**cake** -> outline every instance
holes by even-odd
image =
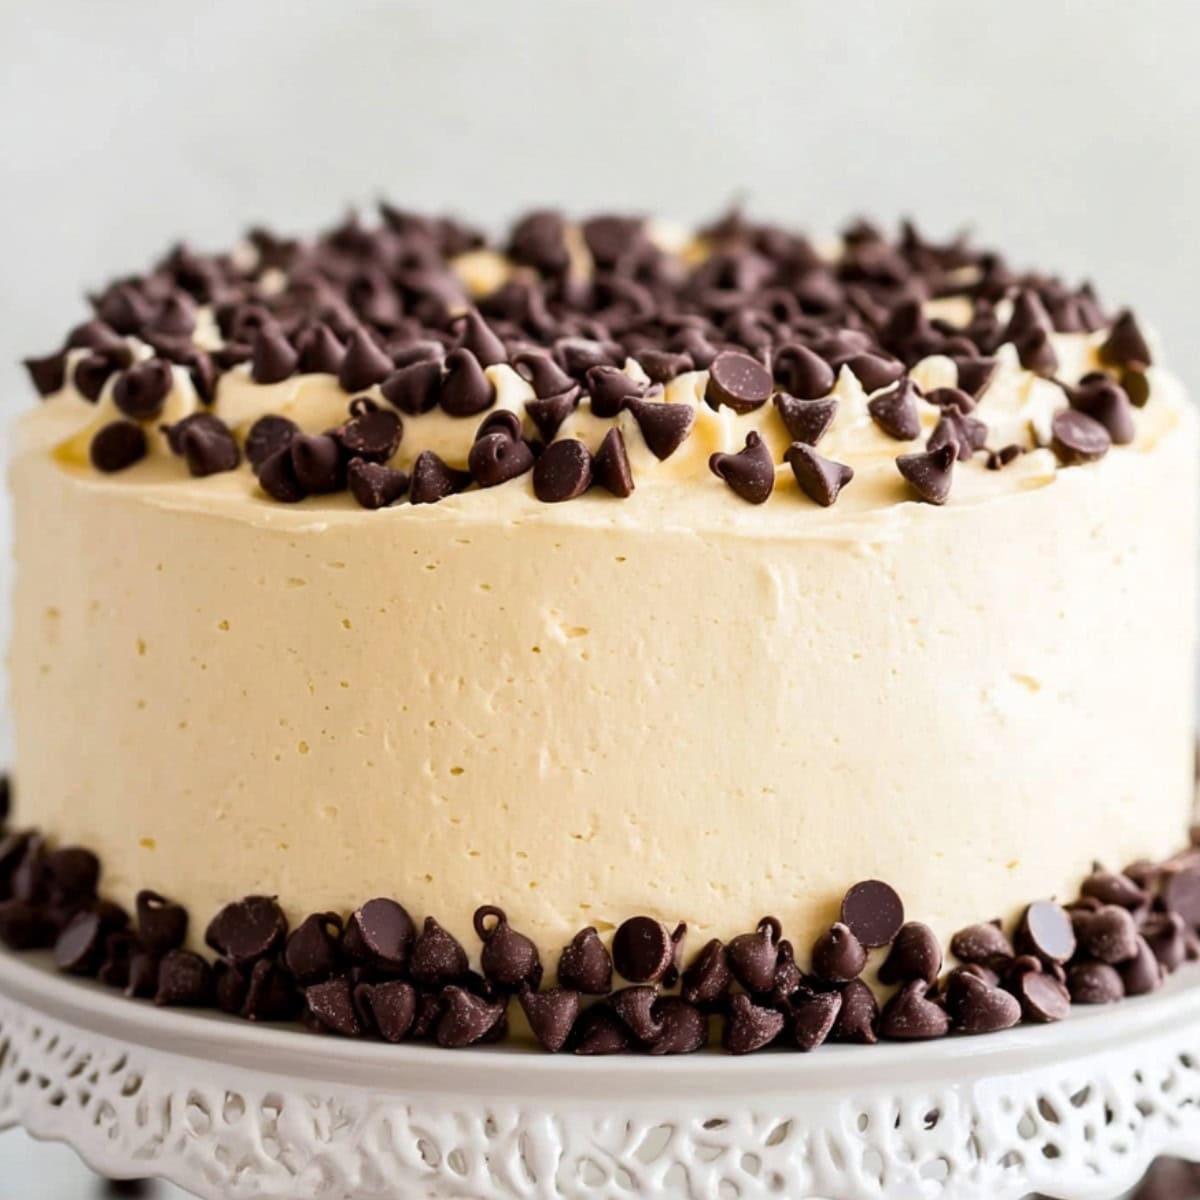
[[[16,746],[13,829],[0,852],[0,934],[13,946],[55,945],[60,966],[169,1003],[213,1002],[255,1018],[298,1015],[337,1033],[429,1034],[448,1046],[488,1040],[521,1011],[549,1047],[695,1049],[706,1012],[723,1012],[730,1048],[969,1031],[1061,1015],[1065,1004],[1148,990],[1190,950],[1200,918],[1200,868],[1186,849],[1193,794],[1196,417],[1138,318],[1054,277],[1012,269],[999,254],[857,222],[829,247],[735,213],[694,234],[641,218],[530,213],[495,245],[464,224],[385,208],[376,226],[353,219],[310,242],[257,230],[226,255],[175,247],[147,273],[111,282],[58,350],[26,363],[43,402],[21,419],[12,469],[17,567],[11,664]]]

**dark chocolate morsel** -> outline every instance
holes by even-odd
[[[186,418],[186,427],[178,435],[179,449],[187,464],[190,475],[199,478],[234,470],[240,464],[241,454],[232,433],[217,418],[213,417],[209,420],[202,421]],[[206,416],[211,414],[195,414]]]
[[[459,982],[466,976],[469,966],[467,954],[462,945],[431,916],[426,916],[422,930],[414,942],[408,964],[408,972],[413,981],[419,985],[432,988]]]
[[[772,373],[751,355],[738,351],[722,351],[710,364],[705,396],[707,403],[714,408],[725,406],[740,414],[746,414],[762,406],[770,399],[773,389]]]
[[[1184,921],[1176,912],[1149,915],[1140,928],[1140,933],[1152,950],[1165,972],[1169,973],[1181,966],[1187,957]]]
[[[426,450],[419,454],[413,465],[409,491],[410,502],[415,505],[435,503],[464,489],[470,482],[470,474],[449,467],[434,451]]]
[[[944,410],[926,444],[927,451],[937,450],[946,445],[954,446],[958,461],[968,461],[976,451],[985,449],[988,431],[985,423],[952,405]]]
[[[295,1018],[301,1006],[301,997],[290,974],[277,962],[269,959],[259,959],[249,970],[246,992],[239,1014],[244,1019],[252,1021],[278,1022]]]
[[[795,442],[810,446],[816,446],[832,424],[838,409],[838,400],[834,397],[804,399],[785,393],[779,393],[774,398],[774,405],[790,437]]]
[[[867,951],[845,923],[837,922],[817,939],[813,947],[811,958],[812,972],[826,982],[845,983],[859,976],[867,963]]]
[[[181,949],[175,949],[168,952],[158,965],[157,986],[153,999],[156,1005],[200,1007],[210,1004],[213,998],[213,976],[211,966],[197,954]]]
[[[695,418],[695,411],[689,403],[658,402],[636,399],[626,401],[625,407],[633,416],[649,449],[660,461],[669,458],[682,444],[691,431]]]
[[[956,933],[951,940],[951,953],[962,962],[988,964],[997,959],[1013,958],[1014,950],[998,921],[969,926]]]
[[[957,387],[969,393],[976,401],[982,396],[994,378],[998,368],[998,361],[993,358],[956,358],[954,360],[957,370]]]
[[[728,992],[732,979],[726,948],[719,939],[711,939],[697,954],[683,972],[681,980],[681,994],[684,999],[703,1008],[712,1007],[718,1004]]]
[[[483,945],[480,959],[484,975],[496,988],[507,991],[516,991],[524,984],[535,990],[541,982],[542,969],[537,948],[531,940],[511,927],[503,910],[489,904],[476,910],[473,920],[475,930]]]
[[[572,392],[577,399],[579,391],[576,381],[561,368],[552,355],[542,350],[525,350],[513,355],[513,362],[520,374],[529,381],[538,400],[557,399]]]
[[[113,389],[113,403],[122,414],[132,420],[145,421],[158,417],[173,386],[173,376],[170,363],[160,358],[153,358],[131,366],[119,375]]]
[[[593,460],[593,477],[596,482],[617,498],[625,498],[632,494],[635,486],[623,436],[618,428],[608,430]]]
[[[790,465],[797,483],[806,496],[823,507],[828,507],[835,503],[841,491],[854,477],[853,469],[847,465],[823,457],[810,446],[801,442],[794,442],[785,453],[785,461]]]
[[[94,975],[100,967],[104,950],[105,930],[101,918],[97,913],[85,910],[76,913],[58,936],[54,946],[54,961],[59,970],[75,975]]]
[[[896,460],[898,470],[921,501],[937,505],[944,504],[949,495],[953,476],[953,467],[957,457],[957,446],[948,443],[934,450],[899,456]]]
[[[841,911],[842,921],[865,947],[872,948],[888,944],[896,937],[904,923],[904,909],[900,897],[890,885],[878,880],[866,880],[855,884],[847,892],[842,902]]]
[[[741,498],[753,504],[765,503],[773,491],[775,479],[775,465],[769,448],[757,432],[751,431],[746,436],[744,449],[736,453],[713,453],[709,460],[710,471],[725,481],[733,492]]]
[[[292,439],[288,452],[291,458],[292,470],[302,489],[308,494],[325,494],[340,490],[344,483],[345,475],[341,450],[337,440],[329,434],[314,434],[298,433]]]
[[[740,934],[731,939],[726,948],[728,963],[734,976],[748,992],[760,994],[768,992],[773,987],[779,955],[779,944],[782,932],[780,923],[776,917],[767,916],[760,920],[755,932]]]
[[[1151,364],[1153,360],[1149,345],[1130,309],[1123,309],[1113,321],[1107,337],[1100,348],[1100,355],[1103,361],[1113,366],[1125,366],[1136,363],[1143,367]]]
[[[585,385],[589,395],[593,414],[602,418],[616,417],[629,401],[642,398],[646,392],[646,385],[632,378],[616,366],[602,364],[588,368],[585,379]]]
[[[1137,952],[1132,959],[1120,965],[1118,969],[1123,983],[1125,995],[1134,996],[1146,994],[1157,989],[1162,985],[1164,977],[1163,969],[1153,951],[1144,938],[1139,936]]]
[[[339,945],[343,930],[342,920],[335,912],[310,914],[288,937],[284,954],[285,964],[298,983],[306,986],[330,977],[340,966]]]
[[[612,945],[612,958],[615,969],[622,977],[632,983],[660,982],[667,975],[674,963],[676,944],[666,926],[659,921],[647,916],[636,916],[623,922],[615,932]]]
[[[137,894],[135,902],[138,937],[143,948],[156,957],[161,957],[171,950],[181,947],[186,940],[189,921],[187,911],[180,905],[153,891],[143,890]]]
[[[740,1055],[754,1052],[765,1047],[774,1041],[783,1030],[785,1023],[784,1014],[778,1010],[757,1005],[746,994],[738,994],[731,998],[729,1010],[725,1018],[721,1044],[731,1054]]]
[[[153,998],[158,989],[160,959],[144,951],[135,950],[129,961],[124,992],[127,997],[147,999]]]
[[[23,898],[13,898],[0,902],[0,940],[10,949],[20,951],[47,947],[53,944],[57,931],[41,906]]]
[[[65,352],[60,351],[43,357],[32,357],[23,359],[22,363],[29,375],[39,396],[45,397],[62,389],[65,384],[65,373],[66,357]]]
[[[256,472],[273,455],[288,448],[294,437],[299,431],[299,427],[289,418],[273,414],[267,414],[257,419],[251,427],[246,437],[244,449],[248,461]]]
[[[261,385],[277,383],[288,378],[296,372],[300,356],[279,328],[270,324],[260,329],[254,340],[250,372],[254,382]]]
[[[469,351],[483,368],[508,362],[508,355],[503,342],[482,317],[477,308],[468,308],[459,319],[462,323],[459,345]]]
[[[654,1013],[660,994],[655,986],[642,984],[626,987],[613,992],[608,1002],[614,1012],[639,1042],[646,1044],[658,1037],[662,1031],[661,1022]]]
[[[1097,868],[1086,878],[1081,886],[1081,895],[1099,900],[1102,904],[1113,904],[1135,912],[1147,906],[1150,898],[1145,889],[1125,874],[1117,874]]]
[[[407,1037],[412,1029],[416,1019],[418,1000],[417,992],[410,984],[400,980],[390,980],[378,983],[360,983],[353,991],[354,1003],[360,1015],[365,1016],[370,1027],[384,1040],[390,1043],[399,1043]]]
[[[941,945],[936,936],[928,926],[918,922],[909,922],[902,927],[893,942],[887,958],[880,967],[879,980],[885,984],[904,983],[917,979],[931,986],[936,982],[942,966],[942,954]]]
[[[657,1019],[661,1025],[661,1031],[655,1039],[646,1045],[647,1052],[652,1055],[674,1055],[694,1053],[703,1048],[708,1039],[708,1019],[698,1008],[677,996],[664,996],[655,1005]]]
[[[774,355],[772,366],[775,378],[789,396],[805,400],[814,400],[830,395],[836,383],[836,376],[829,364],[812,350],[798,343],[789,343],[779,348]],[[804,441],[809,440],[792,432],[793,439]]]
[[[402,440],[403,426],[400,416],[390,409],[364,407],[338,430],[337,437],[347,455],[352,458],[359,458],[372,463],[385,463],[394,455]]]
[[[445,359],[446,373],[441,383],[439,397],[441,408],[451,416],[462,417],[478,414],[491,407],[495,399],[495,388],[484,372],[482,365],[470,350],[460,347],[450,352]]]
[[[386,378],[380,386],[381,393],[386,400],[403,413],[415,415],[429,411],[437,405],[440,395],[442,376],[442,365],[440,360],[421,360],[402,367]]]
[[[393,364],[390,358],[365,329],[360,328],[354,331],[340,365],[338,373],[338,381],[341,388],[348,393],[362,392],[374,385],[380,383],[393,373]]]
[[[560,427],[576,408],[579,401],[580,391],[577,385],[572,384],[568,389],[560,393],[525,402],[525,410],[538,431],[543,442],[549,444],[553,441]]]
[[[345,355],[345,347],[325,322],[318,322],[298,333],[296,340],[299,370],[306,373],[338,374]]]
[[[1110,449],[1112,442],[1110,434],[1102,424],[1091,416],[1072,408],[1067,408],[1056,413],[1052,419],[1052,447],[1063,465],[1078,465],[1098,460]]]
[[[1125,993],[1124,986],[1120,973],[1111,965],[1101,962],[1081,962],[1069,966],[1067,973],[1067,985],[1072,1003],[1089,1005],[1108,1004],[1122,999]]]
[[[513,438],[507,432],[491,431],[476,439],[469,452],[468,465],[472,478],[483,488],[497,486],[530,471],[534,466],[534,455],[528,444],[519,437]]]
[[[533,1034],[545,1049],[554,1054],[564,1047],[580,1012],[580,996],[578,992],[559,987],[541,993],[526,989],[518,993],[518,999]]]
[[[842,994],[836,991],[815,993],[803,997],[791,1005],[788,1012],[789,1031],[798,1048],[806,1052],[817,1048],[830,1038],[838,1020],[843,1004]],[[863,1039],[854,1037],[845,1040],[856,1041]],[[870,1040],[875,1041],[873,1033]]]
[[[967,1034],[981,1034],[1011,1028],[1020,1022],[1022,1013],[1020,1003],[1013,995],[987,982],[968,969],[959,968],[952,972],[947,980],[944,1003],[956,1031]]]
[[[347,482],[349,490],[361,507],[370,510],[376,510],[395,504],[408,490],[410,479],[406,473],[378,463],[355,459],[347,467]]]
[[[69,902],[83,901],[95,897],[100,873],[99,861],[93,853],[81,847],[67,846],[49,853],[45,858],[45,868],[56,896]]]
[[[1133,917],[1127,909],[1114,905],[1106,905],[1094,912],[1081,914],[1077,925],[1079,948],[1089,957],[1103,963],[1114,965],[1129,961],[1139,954],[1138,927]]]
[[[1133,406],[1128,395],[1119,383],[1103,372],[1093,372],[1084,376],[1075,387],[1064,387],[1071,407],[1090,416],[1104,426],[1114,444],[1119,445],[1132,443],[1136,433],[1133,415]]]
[[[924,980],[914,979],[904,984],[882,1009],[879,1021],[879,1035],[888,1040],[925,1040],[943,1036],[949,1032],[951,1022],[947,1011],[929,996],[929,986]]]
[[[916,401],[918,394],[916,387],[909,379],[903,379],[894,387],[868,400],[868,412],[875,424],[888,436],[897,440],[914,440],[920,433],[921,427]]]
[[[555,503],[574,499],[583,494],[591,485],[593,474],[592,457],[584,443],[573,439],[565,439],[549,444],[533,466],[533,486],[536,497],[544,503]]]
[[[399,973],[405,968],[416,934],[414,923],[402,905],[390,898],[375,898],[353,912],[346,923],[341,942],[342,952],[349,961],[386,973]]]
[[[597,1004],[584,1010],[577,1022],[571,1038],[573,1053],[580,1056],[599,1056],[626,1052],[630,1046],[630,1035],[623,1022],[605,1004]]]
[[[1200,928],[1200,869],[1190,867],[1168,873],[1163,880],[1160,897],[1163,908],[1168,912],[1177,913],[1191,930]]]
[[[259,466],[257,472],[259,484],[263,491],[274,500],[285,503],[296,503],[307,497],[307,492],[299,480],[295,471],[289,444],[269,455]]]
[[[106,473],[113,473],[126,469],[145,457],[148,448],[146,436],[141,426],[129,420],[116,420],[101,427],[92,438],[89,450],[90,461],[97,470]]]
[[[861,1044],[874,1044],[878,1039],[879,1009],[874,995],[870,987],[860,979],[850,980],[841,993],[841,1005],[829,1037],[831,1041]]]
[[[1051,901],[1038,901],[1028,906],[1019,924],[1014,942],[1015,947],[1019,953],[1033,955],[1046,962],[1063,964],[1071,958],[1076,948],[1076,938],[1070,917],[1063,907]]]
[[[1022,971],[1015,979],[1012,989],[1020,1003],[1025,1019],[1037,1023],[1048,1023],[1064,1019],[1069,1011],[1070,997],[1065,985],[1052,975],[1035,969]]]
[[[205,935],[206,944],[215,951],[234,963],[247,964],[273,953],[282,948],[287,934],[287,921],[275,897],[259,896],[248,896],[221,909],[208,925]]]
[[[445,988],[442,994],[443,1011],[436,1025],[435,1037],[438,1044],[445,1048],[461,1048],[475,1044],[485,1039],[505,1016],[506,1004],[503,1000],[490,1002],[454,984]]]
[[[351,983],[347,977],[339,976],[304,988],[304,997],[307,1010],[323,1029],[342,1036],[353,1037],[361,1036],[364,1032],[360,1017],[354,1001]]]
[[[570,944],[563,949],[558,962],[557,974],[559,983],[563,986],[586,995],[606,995],[611,989],[613,966],[611,957],[594,927],[588,926],[575,935]]]

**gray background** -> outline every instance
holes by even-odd
[[[139,266],[181,235],[202,247],[219,247],[252,219],[302,231],[380,195],[494,224],[535,201],[580,210],[626,206],[697,220],[742,196],[756,212],[828,232],[852,212],[890,220],[912,212],[939,235],[968,224],[1019,261],[1095,278],[1112,301],[1133,300],[1164,336],[1175,366],[1200,385],[1193,296],[1200,258],[1193,226],[1200,203],[1199,83],[1200,5],[1192,0],[892,0],[810,3],[793,0],[547,0],[444,2],[337,0],[45,0],[0,2],[0,379],[6,418],[32,400],[15,358],[50,349],[81,312],[79,293],[114,272]],[[10,1160],[29,1158],[24,1141],[0,1138],[0,1200],[72,1200],[85,1194],[50,1171],[18,1187]],[[0,596],[9,585],[6,547],[0,546]]]

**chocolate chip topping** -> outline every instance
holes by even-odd
[[[345,347],[325,322],[318,321],[301,331],[296,337],[297,366],[300,371],[307,373],[320,373],[338,375],[345,355]]]
[[[661,922],[646,916],[638,916],[626,920],[617,928],[612,945],[612,962],[618,973],[631,983],[657,983],[673,971],[677,946],[686,928],[680,925],[673,935]]]
[[[439,403],[442,380],[442,365],[440,360],[422,360],[401,367],[385,379],[380,386],[382,397],[404,414],[416,415],[432,410]]]
[[[1094,461],[1103,457],[1111,447],[1112,439],[1106,428],[1097,420],[1083,412],[1069,408],[1057,412],[1052,419],[1052,446],[1060,461],[1065,465],[1077,465]]]
[[[836,992],[818,992],[803,997],[791,1005],[787,1013],[789,1031],[799,1050],[807,1052],[817,1048],[830,1038],[840,1015],[843,1004],[842,994]]]
[[[105,931],[101,917],[95,912],[84,911],[76,914],[59,935],[54,946],[54,960],[58,969],[71,974],[92,975],[98,970],[103,952]]]
[[[126,469],[145,457],[148,447],[146,436],[140,425],[126,420],[116,420],[100,428],[92,439],[89,450],[90,461],[97,470],[107,473],[113,473]]]
[[[257,384],[273,384],[286,379],[296,372],[299,362],[299,355],[278,327],[269,325],[262,328],[256,336],[251,361],[251,376]]]
[[[838,410],[838,402],[836,398],[803,399],[786,393],[779,393],[774,398],[774,405],[792,440],[810,446],[816,446],[834,421]]]
[[[387,409],[378,408],[368,402],[369,406],[364,405],[338,430],[337,439],[348,456],[360,458],[373,463],[385,463],[394,455],[400,444],[403,436],[403,424],[398,414]]]
[[[731,997],[729,1011],[726,1017],[722,1037],[722,1045],[731,1054],[740,1055],[754,1052],[771,1044],[783,1031],[785,1024],[784,1014],[776,1009],[757,1005],[745,993]]]
[[[53,394],[62,389],[66,381],[65,377],[66,355],[62,350],[53,354],[41,357],[31,357],[23,359],[22,363],[29,375],[39,395],[43,397]]]
[[[586,373],[586,385],[593,414],[601,418],[612,418],[617,416],[630,400],[642,398],[646,393],[646,385],[632,378],[616,366],[601,364],[589,368]]]
[[[241,453],[231,431],[212,414],[199,413],[187,418],[176,427],[179,431],[172,439],[178,443],[179,452],[187,463],[189,474],[194,477],[203,477],[235,470],[241,462]]]
[[[500,990],[514,991],[525,985],[536,990],[541,981],[542,969],[537,948],[531,940],[511,927],[503,910],[494,906],[482,906],[475,912],[473,920],[475,930],[483,945],[481,963],[485,977]]]
[[[1125,995],[1132,996],[1143,995],[1158,989],[1163,984],[1163,968],[1144,938],[1137,938],[1137,951],[1133,958],[1118,967],[1122,981]]]
[[[1121,385],[1103,372],[1091,372],[1083,377],[1075,387],[1064,387],[1072,408],[1086,414],[1104,426],[1113,444],[1120,445],[1132,443],[1135,435],[1132,404],[1127,393]]]
[[[418,997],[416,990],[408,983],[398,980],[391,980],[378,983],[363,983],[354,988],[352,996],[355,1008],[367,1018],[366,1022],[384,1040],[392,1044],[402,1042],[409,1034],[416,1020]]]
[[[210,1004],[213,997],[213,979],[211,966],[198,955],[182,949],[174,949],[164,956],[158,967],[157,987],[153,997],[155,1005],[199,1007]]]
[[[314,434],[298,433],[293,437],[288,450],[295,479],[306,494],[323,494],[339,491],[344,484],[345,476],[342,452],[337,440],[331,434]]]
[[[1068,1016],[1070,997],[1065,985],[1052,976],[1034,968],[1022,972],[1017,976],[1013,989],[1026,1019],[1035,1023],[1046,1023],[1060,1020]]]
[[[544,442],[548,443],[552,442],[560,427],[578,405],[580,393],[578,386],[573,385],[563,392],[525,402],[525,409]]]
[[[1064,964],[1074,954],[1076,947],[1076,938],[1070,917],[1060,905],[1050,901],[1037,901],[1027,907],[1019,925],[1014,943],[1020,953],[1034,955],[1046,962]]]
[[[389,357],[366,330],[360,327],[352,335],[338,371],[338,383],[345,392],[355,393],[364,391],[375,384],[381,383],[393,372],[393,364]]]
[[[113,388],[113,403],[121,413],[132,420],[143,421],[154,419],[159,416],[173,385],[173,377],[170,364],[161,358],[154,358],[133,366],[120,373]]]
[[[957,386],[968,393],[977,401],[990,385],[998,369],[998,361],[993,358],[981,357],[977,358],[954,358],[957,374]]]
[[[301,985],[313,984],[333,974],[341,963],[340,944],[344,924],[338,914],[327,912],[309,915],[288,937],[284,954],[284,961],[289,971]]]
[[[879,1035],[890,1040],[926,1040],[944,1036],[950,1030],[950,1017],[944,1008],[931,996],[929,986],[922,980],[916,979],[904,984],[882,1009],[879,1021]]]
[[[264,415],[256,420],[246,436],[245,451],[247,459],[256,471],[271,457],[281,451],[286,450],[299,430],[298,426],[288,418],[277,415]]]
[[[1077,914],[1073,922],[1080,949],[1091,958],[1112,965],[1128,961],[1136,957],[1139,951],[1138,926],[1128,910],[1114,905],[1106,905],[1094,912],[1084,912]]]
[[[740,414],[746,414],[762,406],[770,399],[773,389],[772,373],[756,359],[745,353],[734,351],[724,351],[716,356],[710,366],[705,398],[714,409],[725,405]]]
[[[557,969],[558,980],[561,985],[587,995],[606,995],[611,988],[613,966],[611,957],[594,927],[588,926],[575,935],[570,944],[564,948],[560,956]]]
[[[986,424],[954,405],[945,408],[926,444],[926,450],[933,451],[950,444],[955,448],[957,459],[961,461],[969,460],[975,452],[985,448],[988,431]]]
[[[187,911],[180,905],[153,891],[143,890],[138,893],[135,902],[138,937],[143,948],[151,954],[160,958],[171,950],[181,947],[185,943],[189,921]]]
[[[624,439],[620,430],[613,428],[606,434],[593,460],[593,480],[611,494],[623,499],[633,493],[635,485]]]
[[[878,1039],[879,1010],[874,994],[869,986],[860,979],[850,980],[841,993],[841,1004],[834,1024],[828,1035],[831,1041],[858,1044],[874,1044]]]
[[[841,911],[842,921],[864,946],[870,948],[886,945],[896,937],[904,923],[904,909],[900,897],[890,885],[878,880],[866,880],[853,885],[847,892],[842,902]]]
[[[503,342],[482,317],[476,308],[469,308],[460,319],[461,325],[459,346],[469,351],[481,367],[485,367],[508,362],[508,355]]]
[[[847,982],[859,976],[866,965],[867,953],[862,944],[846,924],[838,922],[818,938],[812,949],[812,970],[815,975],[828,982],[841,983]]]
[[[744,449],[734,454],[715,453],[710,456],[709,462],[710,470],[725,481],[736,495],[753,504],[763,504],[770,496],[774,488],[775,476],[775,465],[769,448],[757,432],[751,431],[746,436]]]
[[[1022,1014],[1021,1005],[1013,995],[989,983],[969,970],[959,969],[951,973],[947,981],[944,1003],[956,1031],[972,1035],[993,1032],[1013,1027],[1020,1022]]]
[[[466,976],[469,964],[466,952],[462,945],[431,916],[426,916],[421,932],[414,942],[408,964],[408,972],[413,981],[424,987],[436,987],[460,981]]]
[[[413,505],[435,503],[462,490],[470,483],[470,475],[450,468],[435,452],[426,450],[420,453],[414,463],[410,487],[410,500]]]
[[[684,999],[703,1008],[716,1006],[726,994],[732,981],[732,975],[725,946],[719,939],[711,939],[699,952],[683,972],[681,979],[681,994]]]
[[[647,446],[659,461],[667,459],[681,446],[691,431],[695,418],[695,410],[688,404],[631,399],[626,401],[625,407],[633,416],[638,425]]]
[[[888,390],[872,397],[868,402],[868,412],[875,424],[888,436],[897,440],[912,440],[919,436],[921,428],[917,404],[918,390],[911,380],[904,379]]]
[[[896,460],[897,468],[919,500],[936,505],[943,505],[948,498],[953,478],[953,467],[957,457],[957,446],[948,443],[936,449],[899,456]]]
[[[553,1054],[563,1049],[579,1015],[581,1006],[579,992],[559,987],[541,993],[526,989],[518,994],[518,1000],[534,1035],[544,1048]]]
[[[449,986],[442,992],[444,1010],[437,1023],[435,1036],[438,1044],[445,1048],[461,1048],[476,1044],[486,1039],[504,1018],[507,1005],[502,1001],[489,1001],[457,986]]]
[[[409,486],[409,476],[405,473],[377,463],[353,459],[347,469],[347,481],[350,492],[361,507],[370,510],[375,510],[392,505],[402,498]]]
[[[998,921],[969,926],[955,934],[951,941],[951,953],[962,962],[986,964],[990,965],[993,961],[1013,958],[1014,950]]]
[[[880,967],[879,978],[882,983],[892,984],[919,980],[930,986],[936,982],[942,966],[942,952],[940,942],[928,926],[919,922],[910,922],[903,925],[892,944],[888,956]]]
[[[1106,1004],[1120,1000],[1126,994],[1120,973],[1112,966],[1102,962],[1084,962],[1072,965],[1067,971],[1067,985],[1072,1003],[1089,1005]]]
[[[287,503],[295,503],[305,499],[307,492],[298,479],[294,467],[289,445],[273,453],[261,463],[258,469],[258,479],[260,487],[268,496],[277,501]]]
[[[551,443],[536,461],[533,468],[533,486],[536,497],[542,502],[555,503],[574,499],[583,494],[591,485],[593,476],[592,456],[583,443],[572,438]]]
[[[780,923],[776,917],[767,916],[760,920],[755,932],[737,935],[727,944],[727,957],[730,968],[736,979],[751,993],[766,993],[773,987],[779,955],[779,946],[782,930]]]
[[[1124,309],[1113,320],[1108,336],[1100,348],[1100,356],[1107,364],[1122,367],[1136,364],[1144,368],[1153,361],[1149,345],[1130,309]]]
[[[249,896],[241,900],[227,905],[212,919],[205,933],[206,944],[224,957],[235,963],[249,963],[274,952],[282,947],[287,933],[287,922],[279,905],[273,897]]]
[[[471,448],[468,458],[468,465],[472,478],[483,488],[497,486],[530,471],[534,465],[534,455],[529,445],[518,436],[514,437],[510,432],[494,429],[477,438]]]
[[[337,977],[308,987],[303,991],[307,1010],[320,1026],[333,1033],[349,1037],[360,1037],[364,1031],[353,997],[351,985],[347,977]]]
[[[461,347],[450,352],[445,359],[445,372],[440,389],[440,404],[442,409],[451,416],[462,417],[475,415],[491,407],[495,399],[495,388],[485,374],[481,363],[469,349]]]
[[[801,400],[813,400],[828,396],[835,386],[837,376],[830,365],[811,349],[801,343],[791,343],[781,347],[774,356],[773,366],[774,376],[786,393]],[[795,440],[807,440],[794,433]]]
[[[386,972],[401,972],[406,965],[416,934],[414,923],[404,907],[391,898],[376,898],[368,902],[351,914],[346,923],[342,938],[341,949],[348,960]]]
[[[1191,930],[1200,928],[1200,869],[1189,867],[1170,872],[1163,880],[1160,897],[1163,906],[1168,912],[1177,914]]]
[[[836,501],[841,491],[854,477],[853,468],[823,457],[808,445],[796,441],[785,453],[785,460],[791,467],[797,483],[807,497],[823,507],[829,507]]]
[[[708,1020],[695,1006],[676,996],[664,996],[655,1005],[657,1018],[661,1025],[661,1033],[645,1047],[650,1055],[675,1055],[695,1053],[704,1047],[708,1039]]]

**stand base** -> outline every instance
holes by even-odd
[[[1077,1011],[1063,1024],[924,1044],[823,1048],[813,1054],[765,1053],[740,1059],[711,1054],[664,1060],[629,1057],[579,1060],[500,1047],[463,1051],[348,1041],[132,1003],[94,985],[61,978],[34,960],[0,956],[0,1124],[70,1144],[94,1169],[114,1177],[163,1177],[207,1200],[389,1200],[418,1197],[494,1200],[620,1197],[626,1200],[802,1200],[1014,1200],[1035,1191],[1066,1200],[1110,1200],[1133,1186],[1158,1154],[1200,1159],[1200,968],[1184,968],[1158,993],[1108,1009]]]

